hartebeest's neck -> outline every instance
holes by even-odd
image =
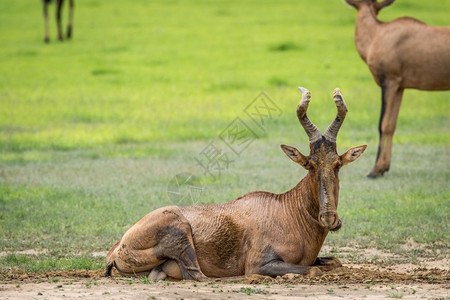
[[[355,30],[355,44],[358,52],[363,60],[367,63],[367,57],[370,46],[377,31],[381,23],[377,18],[372,8],[366,5],[362,5],[359,9],[357,14]]]
[[[309,235],[320,241],[319,250],[327,233],[319,224],[318,219],[319,211],[320,207],[318,197],[318,191],[314,192],[312,188],[314,185],[312,177],[308,174],[292,189],[283,194],[284,201],[289,207],[288,211],[292,212],[292,216],[296,221],[299,230],[304,231]]]

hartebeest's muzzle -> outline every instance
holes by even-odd
[[[342,221],[340,220],[336,210],[336,203],[332,200],[330,201],[324,182],[321,177],[320,181],[319,192],[320,211],[319,212],[318,221],[321,226],[331,231],[335,231],[340,229],[342,225]]]
[[[326,228],[331,231],[335,231],[339,230],[342,226],[342,222],[339,218],[337,212],[332,211],[328,211],[323,213],[319,213],[319,223],[322,227]]]

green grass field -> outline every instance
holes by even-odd
[[[252,1],[106,1],[92,0],[76,1],[73,41],[57,42],[55,21],[51,19],[51,43],[45,45],[41,1],[20,1],[0,2],[0,251],[10,253],[28,249],[48,250],[39,256],[8,255],[0,257],[0,271],[13,266],[29,271],[102,267],[103,258],[93,257],[92,252],[108,250],[131,225],[152,209],[173,203],[167,192],[171,179],[177,174],[185,172],[197,175],[204,191],[198,198],[178,204],[226,202],[255,189],[282,192],[294,186],[306,173],[282,154],[279,144],[294,145],[306,154],[309,148],[306,135],[296,119],[295,110],[299,100],[298,85],[307,87],[313,93],[309,116],[323,131],[336,114],[331,95],[334,87],[340,87],[350,110],[338,138],[340,152],[360,144],[368,144],[369,148],[359,161],[342,170],[339,213],[344,223],[343,229],[327,238],[326,245],[345,246],[375,247],[412,257],[419,255],[447,257],[450,227],[449,170],[450,112],[449,93],[406,90],[396,131],[391,169],[382,179],[370,180],[365,177],[374,163],[378,139],[380,91],[355,49],[353,37],[356,11],[340,0]],[[241,117],[259,136],[216,180],[204,175],[194,159],[211,141],[220,145],[219,134],[237,117]],[[387,21],[406,14],[433,25],[448,25],[449,1],[400,0],[380,13],[380,19]],[[263,90],[281,110],[281,115],[268,122],[262,131],[242,112]],[[428,245],[430,252],[405,251],[400,246],[409,238]]]

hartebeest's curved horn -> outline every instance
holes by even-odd
[[[333,93],[334,100],[337,108],[337,114],[335,118],[324,133],[324,137],[328,140],[334,143],[336,142],[337,135],[340,128],[346,116],[348,110],[343,98],[341,92],[339,88],[336,88]]]
[[[318,128],[311,122],[307,116],[306,112],[310,101],[311,95],[311,93],[306,89],[302,87],[299,87],[300,92],[301,91],[302,95],[301,100],[298,106],[297,111],[297,116],[300,122],[308,136],[311,144],[322,138],[322,135]]]

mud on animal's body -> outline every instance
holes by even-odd
[[[128,230],[117,244],[112,247],[107,257],[107,275],[111,275],[111,268],[116,267],[123,275],[149,275],[153,279],[163,279],[168,276],[180,279],[202,280],[208,277],[226,277],[253,274],[276,276],[291,273],[316,275],[320,273],[319,269],[326,270],[341,265],[336,258],[317,258],[328,231],[337,230],[343,225],[337,214],[339,190],[338,172],[341,167],[357,159],[365,151],[366,145],[352,148],[342,155],[337,155],[335,139],[347,112],[347,108],[338,88],[334,92],[334,99],[338,112],[334,120],[323,135],[305,114],[310,101],[310,92],[303,88],[300,103],[297,110],[297,117],[310,138],[310,154],[306,156],[302,154],[294,147],[282,145],[282,149],[291,160],[308,170],[307,174],[293,189],[281,194],[258,191],[249,193],[228,203],[200,205],[182,207],[172,206],[160,208],[146,215]]]

